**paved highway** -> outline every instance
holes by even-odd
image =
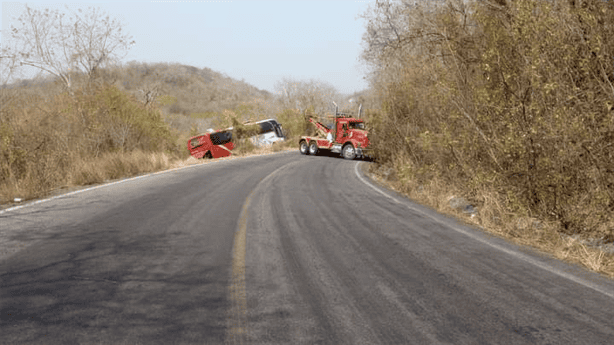
[[[467,344],[611,344],[614,337],[614,282],[553,260],[473,229],[378,187],[360,171],[366,163],[325,156],[302,156],[295,151],[247,158],[220,160],[98,187],[15,209],[0,211],[0,344]]]

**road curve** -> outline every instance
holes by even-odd
[[[327,156],[302,156],[297,151],[238,159],[226,159],[111,184],[11,210],[0,211],[0,344],[216,344],[220,343],[275,344],[611,344],[614,334],[614,282],[537,254],[463,225],[377,186],[359,171],[364,163]]]

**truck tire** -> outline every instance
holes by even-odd
[[[312,155],[317,155],[318,151],[318,147],[316,142],[314,141],[312,141],[309,146],[309,153]]]
[[[356,151],[352,144],[347,144],[343,147],[342,152],[343,156],[345,159],[352,160],[356,158]]]
[[[209,151],[207,151],[205,155],[202,157],[205,159],[211,159],[213,158],[211,152]]]
[[[299,150],[301,154],[305,155],[309,154],[309,147],[306,141],[305,140],[301,140],[299,144]]]

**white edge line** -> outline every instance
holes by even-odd
[[[568,273],[562,271],[551,266],[538,261],[528,256],[509,249],[491,242],[472,233],[457,227],[445,223],[429,214],[400,201],[383,191],[364,179],[358,171],[358,167],[362,162],[356,162],[355,169],[356,176],[364,183],[379,193],[399,204],[403,204],[406,208],[419,213],[435,221],[469,237],[492,247],[540,268],[565,278],[601,293],[613,299],[614,299],[614,293],[604,290],[599,286],[591,282]]]
[[[0,215],[23,208],[65,197],[89,191],[122,183],[159,174],[162,174],[175,171],[194,167],[204,165],[212,164],[226,161],[230,161],[227,159],[217,159],[217,160],[184,166],[174,168],[145,174],[113,182],[103,184],[70,192],[65,194],[58,195],[51,197],[34,201],[21,205],[14,206],[0,211]],[[282,151],[280,152],[276,152],[244,157],[234,157],[237,158],[248,158],[279,153],[292,152],[290,151]]]

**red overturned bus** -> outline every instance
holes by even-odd
[[[210,129],[208,133],[201,134],[190,138],[187,143],[188,150],[193,157],[198,158],[217,158],[230,156],[235,146],[233,139],[233,128],[231,127],[226,129],[217,131]],[[285,136],[281,125],[274,119],[268,119],[244,124],[249,125],[259,124],[260,128],[259,134],[248,139],[256,146],[260,146],[269,145],[275,142],[285,140]]]
[[[188,140],[188,149],[191,155],[197,159],[204,158],[216,158],[228,156],[231,154],[231,150],[235,147],[232,141],[232,130],[224,130],[222,131],[213,131],[193,137]]]

